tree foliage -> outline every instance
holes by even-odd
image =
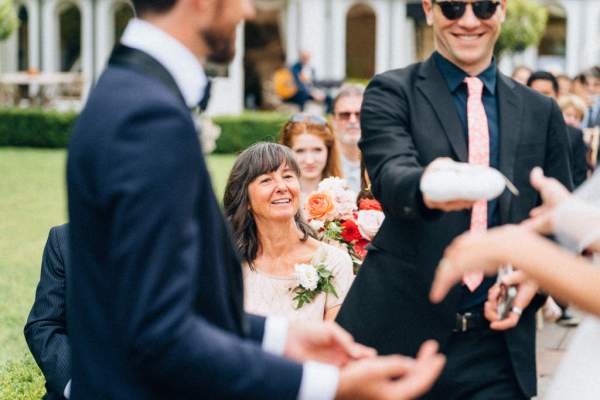
[[[17,27],[18,21],[13,5],[12,0],[0,0],[0,41],[7,39]]]
[[[502,26],[502,31],[496,45],[496,54],[500,55],[507,51],[517,52],[525,50],[528,46],[534,46],[538,45],[544,34],[548,17],[548,12],[546,8],[539,4],[537,0],[507,0],[507,6],[506,19]]]

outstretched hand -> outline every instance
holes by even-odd
[[[435,341],[428,341],[423,344],[417,355],[416,359],[398,355],[383,356],[359,361],[348,364],[348,366],[341,370],[336,399],[343,400],[347,399],[358,400],[384,399],[382,400],[411,399],[416,398],[428,391],[442,371],[445,361],[445,357],[437,352],[439,347]]]
[[[521,225],[525,227],[541,234],[551,234],[554,228],[552,221],[552,211],[560,204],[566,200],[571,196],[570,192],[556,179],[544,176],[543,170],[537,166],[531,171],[530,178],[531,184],[540,194],[543,201],[543,204],[531,210],[529,219],[522,222]]]
[[[340,367],[345,366],[348,362],[376,356],[376,351],[373,349],[355,342],[351,335],[334,322],[328,321],[316,323],[304,321],[300,322],[290,322],[289,326],[287,339],[283,355],[298,362],[302,362],[310,360],[331,364]]]
[[[435,303],[441,302],[450,289],[459,282],[467,272],[480,271],[489,276],[495,275],[500,265],[511,263],[509,258],[511,248],[518,245],[522,235],[526,233],[524,229],[513,225],[505,225],[479,233],[467,232],[457,237],[446,249],[437,269],[430,293],[430,300]]]

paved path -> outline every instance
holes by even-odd
[[[565,352],[577,329],[578,328],[568,328],[562,327],[554,323],[549,323],[545,322],[543,328],[538,331],[537,342],[538,393],[539,393],[538,399],[542,399],[545,392],[548,388],[554,374]]]

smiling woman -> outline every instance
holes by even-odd
[[[236,245],[244,263],[243,267],[246,311],[261,315],[282,316],[291,319],[309,319],[313,320],[334,319],[353,280],[352,263],[347,253],[333,246],[317,241],[300,213],[300,169],[291,151],[284,146],[271,143],[257,143],[241,153],[233,168],[225,189],[224,202],[225,214],[232,224]]]

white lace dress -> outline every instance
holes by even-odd
[[[244,287],[244,306],[246,311],[253,314],[265,316],[280,316],[292,320],[323,320],[325,311],[342,303],[354,279],[351,260],[347,252],[325,243],[321,243],[311,261],[313,264],[323,260],[326,267],[331,270],[334,276],[333,283],[338,295],[337,299],[333,294],[325,293],[318,294],[311,303],[305,304],[299,309],[294,308],[293,294],[291,290],[298,285],[294,277],[275,276],[256,270],[251,270],[247,264],[243,265]]]

